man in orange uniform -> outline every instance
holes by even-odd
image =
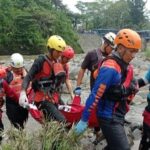
[[[26,69],[24,67],[24,60],[22,55],[18,53],[14,53],[13,55],[12,53],[10,60],[11,60],[10,64],[10,68],[8,68],[6,80],[12,90],[16,93],[18,97],[18,101],[17,102],[12,100],[12,98],[8,95],[6,95],[6,113],[8,117],[8,118],[13,125],[17,128],[23,128],[24,126],[24,124],[28,118],[28,110],[20,106],[19,103],[18,103],[21,90],[21,87],[23,80],[27,73]]]
[[[59,102],[57,92],[58,94],[57,89],[59,89],[59,82],[55,81],[59,81],[61,76],[64,75],[64,71],[62,66],[59,62],[58,64],[58,59],[61,55],[66,46],[66,44],[62,37],[61,37],[57,35],[54,35],[49,38],[47,44],[49,54],[45,55],[39,56],[34,62],[26,77],[24,78],[22,86],[22,89],[19,100],[19,104],[23,107],[27,107],[29,106],[29,102],[27,96],[27,89],[29,85],[30,81],[32,81],[32,89],[33,87],[35,93],[34,100],[35,103],[38,109],[42,111],[44,115],[45,119],[49,120],[53,119],[60,122],[64,122],[65,121],[65,117],[60,113],[57,107]]]
[[[3,131],[4,127],[2,121],[2,111],[3,113],[2,109],[1,109],[4,103],[4,97],[7,96],[5,97],[9,96],[10,97],[12,101],[16,102],[18,101],[18,97],[16,93],[15,95],[15,92],[10,88],[8,84],[4,79],[6,76],[7,75],[6,72],[5,68],[0,68],[0,131]],[[1,142],[2,138],[0,135],[0,140]]]
[[[66,73],[66,77],[65,82],[71,97],[72,100],[74,98],[73,89],[72,91],[72,86],[71,82],[69,78],[69,66],[68,62],[74,57],[74,51],[72,47],[69,46],[68,45],[62,53],[61,60],[60,61],[63,66]]]
[[[134,31],[130,29],[123,29],[118,32],[118,33],[114,41],[116,45],[116,51],[109,57],[105,60],[103,62],[99,70],[97,79],[96,80],[93,88],[86,102],[86,105],[81,119],[75,128],[76,133],[82,133],[87,127],[88,120],[92,109],[98,108],[97,109],[97,117],[99,121],[100,126],[105,137],[108,145],[105,149],[108,150],[129,150],[130,148],[125,132],[124,128],[125,114],[127,113],[128,109],[128,103],[127,98],[122,95],[120,99],[115,100],[114,97],[110,98],[107,92],[113,86],[121,85],[125,81],[128,71],[128,67],[130,63],[130,62],[135,56],[141,47],[142,42],[140,37],[137,32]]]

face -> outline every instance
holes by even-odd
[[[53,50],[52,55],[53,59],[57,60],[61,55],[62,52],[55,50]]]
[[[136,55],[138,51],[137,49],[130,49],[123,46],[121,46],[120,49],[120,55],[124,61],[124,62],[129,63],[131,60],[132,62],[132,60]]]
[[[111,53],[113,49],[111,45],[109,43],[105,42],[104,42],[102,46],[102,51],[106,56],[110,54]]]
[[[18,68],[16,68],[12,67],[12,71],[17,74],[20,75],[18,74],[22,74],[23,68],[24,67]]]
[[[64,64],[65,64],[69,62],[71,60],[69,58],[62,56],[62,61],[61,59],[63,65]]]

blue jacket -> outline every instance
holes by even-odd
[[[108,88],[114,85],[118,85],[121,84],[122,80],[122,67],[113,59],[108,59],[104,61],[99,71],[98,76],[96,80],[93,88],[92,91],[86,101],[86,105],[82,116],[82,120],[84,121],[88,121],[88,120],[91,110],[97,107],[97,116],[101,118],[113,119],[117,121],[124,121],[124,117],[127,111],[126,109],[127,102],[125,101],[121,101],[117,102],[103,97]]]

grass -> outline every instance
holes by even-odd
[[[64,124],[59,124],[58,122],[54,122],[50,121],[52,122],[48,122],[43,125],[43,128],[37,132],[33,134],[29,134],[24,130],[17,130],[13,128],[10,129],[4,134],[8,136],[8,138],[7,140],[3,140],[1,147],[2,150],[81,150],[83,149],[81,144],[80,141],[82,137],[83,136],[77,136],[73,131],[73,129],[68,130]]]

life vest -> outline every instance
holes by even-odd
[[[15,72],[11,71],[13,78],[12,76],[12,80],[9,84],[10,88],[12,88],[17,95],[19,96],[21,91],[22,81],[23,83],[23,78],[26,76],[27,72],[23,67],[22,74],[16,74]]]
[[[121,84],[126,88],[128,88],[133,81],[133,66],[130,64],[128,65],[122,62],[119,58],[114,56],[115,57],[109,56],[103,60],[99,65],[98,69],[100,68],[102,64],[102,62],[108,59],[112,59],[115,60],[120,67],[121,69]],[[113,86],[111,87],[106,91],[105,96],[106,97],[107,95],[109,100],[109,94],[107,94],[107,91],[111,91],[112,93],[114,86]],[[128,96],[129,103],[130,103],[135,95],[136,94],[131,94],[133,95]],[[98,70],[96,72],[96,78],[98,74]]]
[[[59,103],[59,89],[60,83],[62,79],[62,76],[65,76],[65,72],[61,64],[59,63],[54,62],[50,61],[48,57],[43,55],[39,56],[43,61],[43,65],[42,69],[39,73],[35,75],[35,79],[34,80],[32,86],[35,92],[35,96],[34,98],[35,102],[39,102],[45,100],[47,100],[57,104]]]
[[[108,57],[103,60],[103,61],[108,59],[112,59],[115,60],[120,67],[121,71],[121,81],[120,85],[122,85],[126,88],[128,88],[130,85],[133,79],[133,66],[129,64],[129,65],[125,63],[120,59],[116,56],[108,56]],[[115,105],[114,112],[117,110],[124,113],[128,112],[129,108],[129,104],[133,99],[134,96],[136,96],[132,94],[127,97],[126,96],[124,97],[121,96],[121,97],[117,99],[117,101]],[[114,92],[113,94],[114,90],[114,86],[110,86],[112,87],[109,87],[106,91],[103,96],[103,99],[110,99],[115,100],[117,97]],[[121,102],[121,99],[125,99],[123,100]]]

